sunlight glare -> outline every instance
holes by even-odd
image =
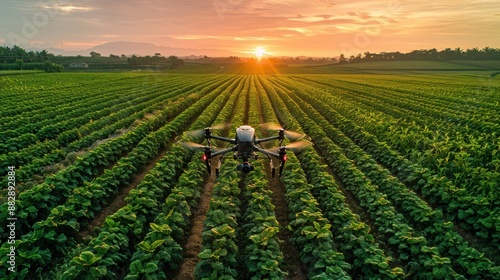
[[[258,59],[261,59],[264,55],[266,52],[266,50],[262,47],[257,47],[254,52],[254,53]]]

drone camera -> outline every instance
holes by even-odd
[[[254,170],[254,166],[253,166],[248,162],[243,162],[242,164],[237,167],[237,170],[242,172],[246,174],[250,173],[249,172]]]

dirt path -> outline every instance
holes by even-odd
[[[289,223],[288,217],[290,213],[289,213],[285,196],[286,193],[284,185],[280,182],[278,178],[271,178],[269,167],[267,167],[270,191],[272,191],[271,199],[272,203],[275,207],[274,211],[278,222],[280,226],[280,230],[278,234],[278,237],[282,242],[280,247],[284,257],[283,269],[288,275],[283,278],[286,279],[308,279],[307,274],[307,269],[300,260],[299,253],[295,245],[290,242],[292,235],[290,231],[286,227]]]
[[[187,241],[183,245],[183,259],[178,273],[174,279],[177,280],[190,280],[194,279],[194,274],[195,268],[199,260],[198,255],[201,252],[202,242],[203,224],[209,210],[213,187],[215,183],[215,164],[212,167],[212,175],[208,176],[202,191],[198,206],[194,210],[191,219],[191,227]],[[235,113],[237,101],[240,97],[243,91],[240,91],[234,100],[232,105],[230,105],[228,100],[227,106],[232,106],[232,112],[226,122],[230,124],[233,120]],[[221,136],[227,136],[228,131],[226,129]],[[218,158],[213,158],[212,164],[217,162]]]
[[[269,188],[272,192],[271,201],[275,207],[274,211],[280,227],[278,237],[281,242],[280,247],[282,254],[283,252],[284,261],[282,265],[282,270],[288,274],[283,278],[286,280],[296,280],[308,279],[307,274],[307,267],[304,266],[300,260],[299,252],[296,246],[289,241],[292,236],[292,234],[286,227],[289,223],[288,215],[289,216],[288,206],[285,195],[286,191],[285,187],[276,174],[276,178],[272,178],[271,173],[271,169],[269,165],[265,164],[266,171],[269,183]],[[259,113],[259,120],[262,125],[265,122],[259,93],[257,96],[257,105]],[[272,136],[265,130],[261,130],[262,137],[267,137]],[[269,142],[269,145],[276,144],[276,142]]]
[[[210,202],[212,195],[212,191],[215,180],[213,176],[209,176],[204,186],[198,206],[194,210],[191,220],[191,228],[188,239],[183,247],[184,247],[183,259],[178,275],[173,279],[178,280],[189,280],[194,279],[194,271],[199,259],[197,256],[201,250],[202,242],[203,223],[210,207]]]

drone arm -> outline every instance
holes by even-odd
[[[281,147],[278,153],[274,153],[260,148],[255,146],[254,149],[269,156],[272,156],[277,158],[280,160],[279,175],[280,176],[281,176],[284,168],[285,163],[287,160],[286,155],[286,151],[285,147]],[[274,169],[272,165],[272,162],[271,164],[271,168]],[[273,172],[273,178],[274,176],[274,170]]]
[[[271,137],[264,138],[260,139],[256,139],[255,142],[255,144],[259,144],[263,142],[270,141],[278,139],[282,139],[281,138],[280,136],[273,136]]]
[[[210,135],[209,138],[215,139],[231,143],[232,144],[236,144],[236,140],[235,139],[231,139],[219,136],[214,135]]]
[[[262,149],[258,147],[254,146],[254,149],[259,152],[260,152],[269,156],[272,156],[277,158],[280,159],[280,157],[278,153],[275,153]]]
[[[218,151],[214,153],[211,154],[211,157],[214,157],[220,155],[227,154],[225,153],[231,152],[237,150],[237,146],[233,147],[223,150],[219,151]]]

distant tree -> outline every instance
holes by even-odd
[[[157,57],[161,57],[161,53],[155,53],[155,55],[153,56]]]
[[[128,58],[128,62],[130,65],[134,65],[135,66],[139,65],[139,59],[136,55],[132,55],[132,56]]]
[[[91,51],[90,54],[91,57],[94,58],[100,58],[101,56],[101,54],[94,51]]]
[[[359,54],[356,56],[351,56],[348,61],[342,53],[339,62],[340,63],[367,61],[389,61],[412,60],[432,60],[430,61],[442,60],[500,60],[500,49],[486,47],[482,49],[476,48],[468,49],[465,51],[460,48],[450,49],[452,48],[446,48],[440,51],[434,48],[430,49],[426,49],[414,50],[408,53],[392,52],[385,52],[375,53],[365,52],[361,58]]]
[[[447,48],[439,52],[439,59],[442,60],[450,60],[454,58],[454,52],[451,48]]]
[[[173,56],[169,56],[167,59],[168,62],[170,62],[170,69],[173,69],[178,68],[184,65],[184,60],[177,58],[179,57]]]
[[[121,58],[127,58],[127,57],[124,53],[123,55],[122,53]]]
[[[355,56],[351,56],[350,62],[361,62],[363,59],[361,54],[359,53],[358,55],[354,57]]]
[[[22,56],[26,55],[26,51],[22,48],[16,45],[12,47],[12,53],[17,57],[24,57]]]
[[[4,47],[0,46],[0,63],[14,63],[18,65],[33,63],[50,61],[55,58],[54,54],[50,53],[46,50],[38,51],[34,51],[32,50],[28,51],[18,46],[9,47],[5,46]],[[33,65],[29,67],[34,67]]]
[[[365,52],[364,55],[364,59],[367,60],[372,60],[375,55],[376,54],[372,54],[369,52]]]
[[[467,49],[466,52],[467,58],[472,59],[477,59],[479,58],[479,54],[480,52],[478,48],[476,47],[477,48]]]
[[[50,56],[47,50],[43,50],[39,52],[38,55],[42,61],[48,61],[50,60]]]
[[[109,55],[110,58],[114,58],[115,59],[120,58],[120,56],[112,54]]]
[[[488,60],[498,58],[500,55],[500,49],[497,49],[486,46],[486,47],[483,48],[482,51],[481,59],[486,59]]]
[[[339,58],[339,64],[344,64],[348,62],[344,55],[345,54],[341,54]]]

